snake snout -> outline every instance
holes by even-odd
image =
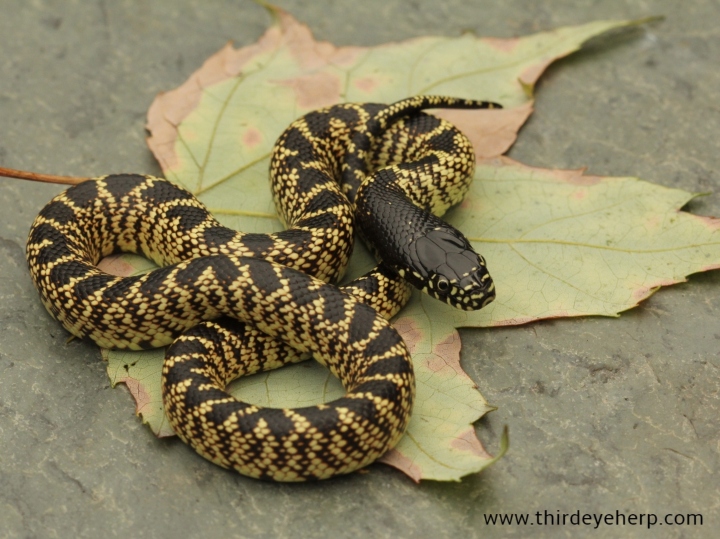
[[[459,280],[453,304],[460,309],[469,311],[478,310],[484,307],[493,301],[496,295],[494,283],[485,266],[481,266],[473,272]]]

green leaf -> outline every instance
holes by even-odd
[[[488,39],[466,34],[456,38],[426,37],[371,48],[340,47],[314,40],[308,28],[277,8],[270,8],[277,21],[256,44],[236,50],[228,45],[211,58],[180,87],[157,97],[148,114],[149,144],[168,177],[192,190],[225,225],[249,232],[279,231],[267,179],[269,153],[276,139],[292,120],[312,109],[344,101],[391,102],[416,93],[434,93],[499,101],[507,108],[497,111],[444,111],[437,113],[459,125],[473,141],[479,158],[495,159],[513,144],[518,130],[532,111],[532,86],[549,63],[578,49],[588,39],[607,30],[635,23],[624,21],[602,21],[516,39]],[[597,257],[572,255],[574,275],[560,274],[559,284],[552,280],[574,241],[591,241],[594,237],[561,236],[561,244],[551,234],[566,229],[549,226],[562,208],[583,207],[584,199],[566,199],[586,187],[549,179],[532,187],[532,177],[513,177],[522,168],[505,161],[485,161],[479,166],[472,196],[448,218],[472,237],[494,271],[499,294],[491,309],[469,314],[451,309],[419,294],[395,322],[412,351],[417,375],[417,401],[407,435],[382,461],[397,467],[414,479],[457,480],[494,462],[476,438],[472,423],[491,409],[459,365],[460,340],[455,327],[520,323],[546,316],[597,314],[578,298],[593,297],[609,311],[619,302],[619,286],[596,286],[600,270],[591,264],[605,264],[602,251]],[[317,364],[306,363],[242,379],[231,385],[231,392],[253,403],[275,406],[303,406],[331,399],[343,393],[339,383]],[[141,412],[156,433],[165,435],[157,373],[162,360],[155,354],[109,353],[112,380],[126,380],[144,400]],[[356,249],[349,273],[357,275],[374,263],[362,249]],[[529,173],[542,180],[542,170]],[[551,263],[544,272],[536,265]]]
[[[136,412],[158,437],[167,437],[175,434],[164,413],[161,394],[161,377],[165,348],[141,352],[113,351],[103,350],[103,356],[108,362],[107,371],[113,388],[119,383],[124,383],[127,387],[136,403]]]
[[[633,307],[663,286],[684,282],[687,275],[720,267],[720,220],[678,211],[697,194],[663,187],[635,178],[607,178],[583,175],[582,171],[541,170],[502,158],[479,164],[471,192],[460,208],[448,216],[448,220],[466,232],[476,249],[488,258],[498,291],[497,300],[481,312],[454,314],[455,326],[487,327],[523,323],[541,318],[593,315],[614,316]],[[422,302],[429,316],[445,316],[443,306]]]
[[[497,299],[489,306],[478,312],[459,311],[418,293],[393,323],[411,348],[418,375],[418,401],[407,433],[389,458],[406,461],[404,471],[414,471],[422,478],[451,480],[481,469],[490,462],[475,446],[462,447],[463,426],[477,419],[488,409],[471,382],[459,369],[459,327],[486,327],[520,324],[544,318],[590,315],[616,316],[639,303],[662,286],[683,282],[690,273],[720,268],[720,220],[678,211],[697,194],[662,187],[634,178],[605,178],[583,175],[581,171],[555,171],[532,168],[503,158],[478,164],[472,190],[462,205],[447,214],[447,220],[465,232],[477,250],[486,257],[497,288]]]

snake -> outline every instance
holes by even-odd
[[[289,126],[275,143],[270,160],[270,187],[285,230],[272,234],[243,233],[223,226],[192,193],[164,179],[144,174],[114,174],[87,180],[60,193],[43,208],[30,228],[26,251],[31,278],[45,307],[70,333],[107,348],[136,350],[168,346],[163,366],[162,390],[165,413],[178,436],[206,459],[250,477],[279,481],[317,480],[349,473],[372,463],[396,445],[407,428],[415,395],[415,381],[410,353],[402,338],[388,321],[410,297],[411,285],[462,310],[480,309],[495,298],[495,290],[483,257],[475,253],[465,235],[438,218],[467,193],[475,166],[471,142],[450,123],[422,111],[429,108],[499,108],[492,102],[422,95],[391,104],[343,103],[307,113]],[[275,368],[313,356],[344,384],[345,396],[318,406],[289,409],[267,408],[240,401],[224,391],[227,384],[238,377]],[[348,264],[357,223],[362,227],[361,235],[381,262],[373,270],[343,286],[336,286]],[[161,267],[141,275],[118,277],[96,267],[101,259],[119,251],[143,255]]]

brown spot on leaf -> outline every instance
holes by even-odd
[[[514,39],[505,39],[499,38],[489,37],[480,39],[480,41],[499,51],[508,53],[513,51],[520,42],[520,40],[516,38]]]
[[[123,277],[133,275],[137,270],[129,263],[122,259],[123,254],[116,254],[104,258],[98,263],[97,267],[103,271],[116,276]]]
[[[327,72],[320,72],[312,74],[282,81],[278,81],[279,84],[291,87],[294,91],[297,102],[300,108],[310,110],[326,107],[335,104],[340,100],[341,82],[338,76]]]
[[[550,64],[554,62],[557,58],[548,58],[536,64],[530,66],[521,73],[519,80],[524,86],[532,88],[535,83]]]
[[[419,483],[423,476],[422,473],[422,469],[406,456],[396,449],[393,449],[381,457],[378,461],[396,468],[412,479],[415,483]]]
[[[693,215],[693,217],[699,220],[703,224],[713,231],[720,230],[720,218],[705,216],[697,216]]]
[[[125,377],[117,381],[126,384],[126,385],[136,403],[136,414],[141,415],[146,407],[151,403],[150,395],[139,380],[129,377]]]
[[[460,360],[461,340],[457,331],[453,330],[448,337],[433,347],[434,354],[426,361],[427,368],[434,372],[438,372],[448,367],[452,369],[456,375],[468,379],[470,378],[463,370],[460,365]]]
[[[116,383],[124,383],[130,392],[136,404],[136,415],[143,417],[145,424],[150,422],[146,419],[157,412],[152,409],[160,403],[153,402],[150,394],[143,384],[143,382],[130,376],[116,380]],[[166,419],[156,428],[152,428],[153,432],[158,438],[171,437],[176,435],[174,431]]]
[[[632,298],[638,302],[646,299],[657,291],[660,287],[674,285],[682,282],[686,282],[686,279],[682,278],[678,279],[660,279],[651,283],[651,284],[644,286],[635,288],[632,292]]]
[[[471,427],[461,433],[458,437],[451,441],[451,447],[463,452],[472,454],[481,458],[489,460],[493,458],[486,450],[476,435],[474,428]]]
[[[592,175],[585,175],[584,173],[586,169],[582,169],[578,170],[563,171],[557,170],[553,172],[568,173],[566,180],[567,181],[576,185],[587,186],[595,185],[603,181],[603,177]]]
[[[319,42],[315,40],[309,27],[296,20],[292,15],[281,9],[274,6],[272,8],[278,19],[280,33],[282,44],[303,69],[316,69],[331,64],[340,67],[347,67],[352,65],[358,60],[359,56],[365,53],[367,49],[362,47],[338,47],[326,41]]]
[[[424,336],[424,332],[418,326],[417,322],[413,319],[409,317],[403,317],[393,322],[393,325],[403,339],[408,349],[411,354],[415,353],[417,346]]]
[[[249,127],[244,131],[242,138],[242,144],[246,147],[250,149],[255,147],[263,141],[263,137],[261,132],[257,128],[253,127]]]
[[[512,317],[492,322],[488,327],[497,327],[521,325],[533,322],[542,319],[564,318],[574,316],[580,316],[576,314],[572,316],[568,311],[562,310],[554,311],[552,315],[536,316],[526,316]]]
[[[234,50],[229,42],[221,50],[206,60],[202,67],[193,73],[187,81],[172,91],[158,94],[148,110],[147,129],[151,134],[147,140],[148,145],[160,164],[164,171],[171,170],[178,165],[178,157],[174,150],[177,137],[177,127],[199,104],[203,91],[207,87],[238,75],[246,61],[272,45],[267,40],[262,38],[257,43],[239,50]]]
[[[458,127],[471,141],[478,159],[485,159],[501,155],[510,148],[515,141],[519,130],[533,111],[533,105],[531,101],[517,107],[509,109],[485,110],[456,110],[450,109],[433,111],[434,115],[449,121]]]
[[[368,76],[353,81],[354,86],[361,91],[366,93],[370,93],[378,86],[379,82],[378,78]]]

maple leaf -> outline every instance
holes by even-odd
[[[491,111],[443,111],[438,113],[463,129],[473,142],[480,160],[470,196],[446,218],[465,232],[487,259],[499,293],[491,306],[476,313],[460,312],[418,293],[394,322],[412,351],[417,377],[417,400],[407,435],[383,460],[416,479],[455,480],[484,468],[494,460],[477,440],[472,424],[491,408],[460,367],[458,327],[483,327],[524,323],[541,318],[597,314],[614,316],[648,296],[659,286],[683,280],[686,274],[719,266],[717,221],[677,212],[693,194],[658,187],[638,180],[591,177],[576,171],[542,171],[498,157],[512,145],[520,128],[532,111],[532,86],[550,62],[579,48],[584,41],[604,31],[635,23],[626,21],[602,21],[509,40],[481,38],[468,34],[456,38],[426,37],[374,47],[339,47],[314,40],[309,29],[278,8],[270,8],[276,22],[257,43],[240,49],[227,45],[211,58],[179,88],[158,96],[148,112],[149,145],[168,178],[192,190],[225,225],[249,232],[270,232],[280,230],[268,186],[268,159],[273,142],[292,120],[313,109],[343,101],[390,102],[421,92],[500,101],[506,109]],[[247,401],[268,406],[305,406],[341,396],[343,388],[325,369],[312,362],[238,380],[228,390]],[[113,383],[127,382],[138,402],[138,411],[158,435],[168,434],[160,397],[160,355],[156,353],[111,353],[108,368]],[[355,276],[375,264],[362,248],[356,248],[349,273]],[[135,258],[125,258],[123,274],[142,269]]]

